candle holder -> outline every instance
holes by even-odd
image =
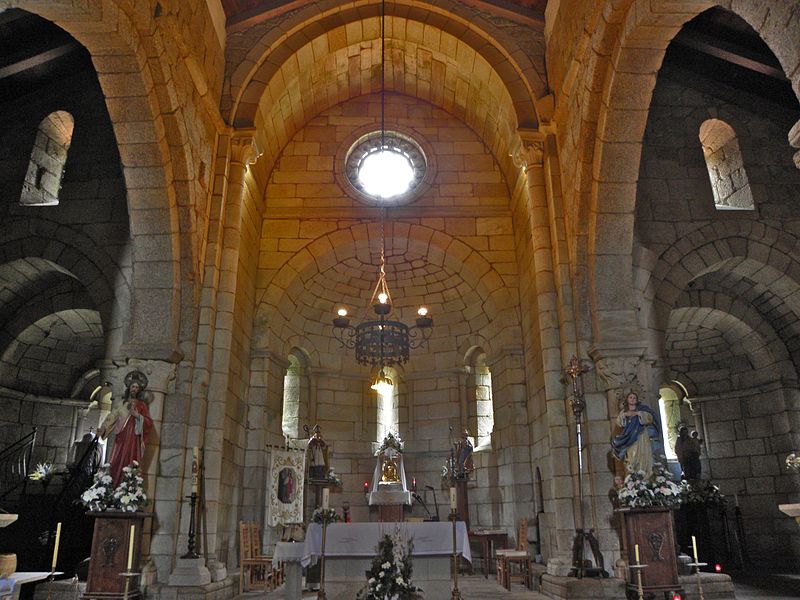
[[[138,572],[133,572],[129,570],[118,574],[125,579],[124,589],[123,596],[123,600],[128,600],[130,591],[131,580],[135,577],[139,576],[141,574]]]
[[[451,596],[451,600],[462,600],[461,594],[458,588],[458,573],[459,563],[457,549],[457,535],[456,531],[457,519],[458,516],[456,508],[451,508],[450,519],[452,522],[453,557],[453,587]]]
[[[326,544],[327,520],[324,515],[324,511],[323,510],[322,531],[321,551],[320,564],[320,586],[317,595],[317,600],[327,600],[325,589],[325,560]]]
[[[686,564],[687,566],[695,568],[695,572],[697,581],[698,589],[698,594],[699,600],[705,600],[700,573],[700,567],[708,566],[708,563],[698,561],[697,557],[695,557],[695,562]]]
[[[187,548],[187,552],[180,558],[189,559],[194,559],[199,558],[199,554],[195,551],[196,524],[196,507],[198,496],[197,491],[192,491],[191,495],[185,497],[190,500],[190,517],[188,537]]]
[[[635,564],[637,565],[629,565],[629,569],[635,570],[636,574],[637,582],[637,586],[638,600],[644,600],[644,596],[642,580],[642,570],[648,567],[648,565]]]

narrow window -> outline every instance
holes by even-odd
[[[492,384],[492,378],[490,369],[486,363],[486,356],[482,349],[476,347],[467,356],[467,363],[466,367],[469,374],[468,380],[469,426],[471,434],[475,436],[475,450],[491,447],[491,437],[494,427],[494,414]]]
[[[377,442],[381,442],[390,432],[399,436],[399,406],[398,383],[398,374],[395,369],[388,367],[384,367],[384,372],[393,383],[393,385],[383,386],[376,390],[377,398]]]
[[[745,169],[737,137],[732,127],[720,119],[709,119],[701,125],[699,135],[708,171],[714,197],[715,207],[719,210],[754,210],[754,203],[750,185]]]
[[[284,435],[294,439],[299,438],[301,425],[307,418],[309,391],[309,385],[307,373],[307,362],[305,356],[297,350],[289,355],[289,365],[284,376],[282,420],[282,430]]]
[[[35,139],[28,168],[23,185],[20,204],[26,206],[38,206],[57,205],[66,163],[74,128],[74,118],[66,111],[56,111],[47,116],[39,125]]]

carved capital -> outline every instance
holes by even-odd
[[[620,389],[627,387],[634,388],[641,392],[643,387],[639,374],[644,351],[644,347],[604,347],[592,346],[589,350],[589,354],[595,364],[598,377],[598,385],[606,390]]]
[[[535,130],[519,130],[520,142],[516,148],[511,154],[514,164],[525,172],[534,167],[540,167],[543,165],[545,134]]]
[[[258,147],[254,135],[255,130],[249,129],[244,129],[235,131],[230,142],[230,153],[231,162],[242,165],[245,167],[255,163],[262,153]]]
[[[788,134],[788,140],[791,147],[796,148],[800,148],[800,121],[798,121],[790,130]],[[793,160],[794,159],[795,166],[800,170],[800,150],[794,154]]]

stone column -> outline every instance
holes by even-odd
[[[562,381],[562,366],[568,353],[562,346],[563,340],[574,339],[574,327],[564,317],[564,311],[569,312],[569,287],[557,284],[565,276],[569,280],[566,263],[557,262],[556,256],[563,249],[552,247],[555,238],[562,246],[566,238],[553,232],[554,222],[563,226],[563,216],[554,198],[559,192],[557,169],[549,165],[550,159],[557,160],[554,142],[549,145],[546,133],[534,130],[519,130],[521,143],[512,155],[515,164],[525,172],[528,192],[527,226],[530,231],[532,243],[531,269],[535,276],[535,288],[537,312],[531,314],[531,319],[540,331],[547,438],[546,447],[549,452],[539,458],[543,482],[544,515],[540,523],[548,565],[548,572],[555,575],[567,575],[571,567],[572,540],[574,535],[574,494],[572,464],[570,452],[571,438],[566,418],[565,393]],[[531,442],[536,443],[533,432],[531,427]]]
[[[251,130],[235,132],[230,140],[227,179],[227,190],[222,209],[220,233],[221,246],[218,287],[210,292],[216,294],[213,334],[209,365],[210,371],[205,428],[201,445],[204,449],[205,466],[204,471],[205,506],[204,519],[206,531],[208,566],[214,581],[224,580],[227,575],[226,566],[217,559],[221,550],[220,527],[225,527],[223,509],[226,505],[222,483],[222,478],[226,406],[228,398],[233,333],[229,324],[234,322],[235,299],[237,286],[241,237],[242,207],[247,167],[257,159],[258,153]],[[228,547],[235,547],[237,540],[231,539],[227,540]],[[236,531],[228,531],[229,535],[235,537]]]
[[[800,149],[800,122],[799,120],[789,131],[788,136],[789,143],[793,148]],[[798,150],[794,155],[794,162],[797,168],[800,169],[800,150]]]

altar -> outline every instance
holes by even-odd
[[[452,522],[426,522],[418,523],[399,522],[395,523],[340,523],[328,525],[326,534],[325,581],[328,600],[351,600],[366,583],[366,574],[379,542],[383,535],[398,535],[405,542],[413,539],[413,562],[414,582],[425,591],[425,598],[446,598],[450,595],[453,545]],[[307,566],[321,555],[322,527],[318,524],[311,524],[307,532],[301,564]],[[471,555],[465,522],[456,522],[456,551],[471,563]]]

